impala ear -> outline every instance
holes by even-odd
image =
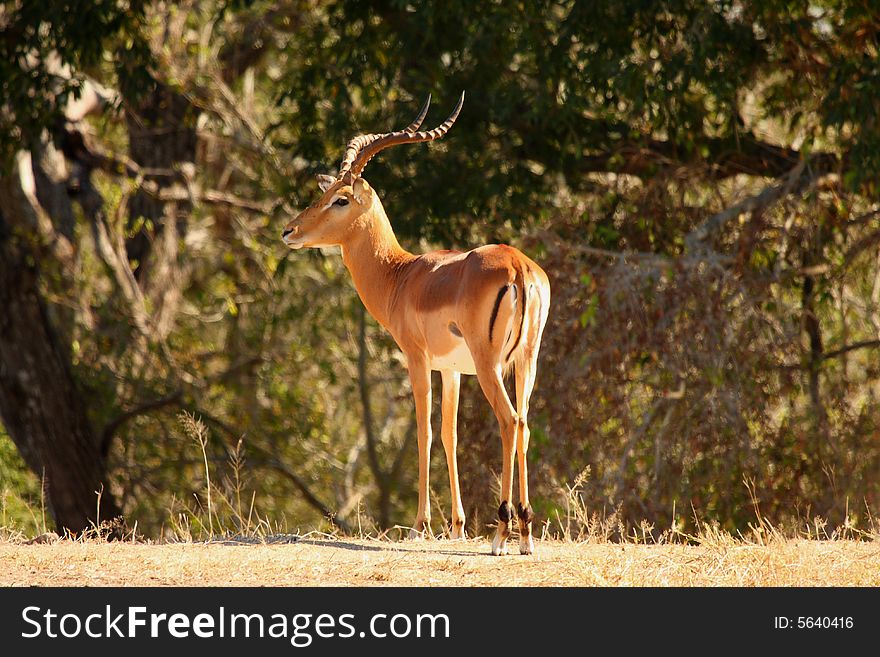
[[[358,203],[363,203],[369,192],[370,188],[367,182],[362,178],[358,177],[353,181],[352,187],[354,195]]]
[[[324,174],[316,174],[316,179],[320,188],[322,192],[326,192],[331,186],[337,182],[336,178],[332,176]]]

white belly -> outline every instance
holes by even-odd
[[[472,375],[476,373],[474,362],[470,352],[464,340],[460,339],[456,341],[456,346],[448,353],[441,355],[435,355],[431,361],[431,369],[436,370],[451,370],[466,374]]]

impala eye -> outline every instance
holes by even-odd
[[[342,207],[346,206],[349,204],[349,200],[345,197],[341,197],[336,200],[333,204]]]

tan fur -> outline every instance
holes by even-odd
[[[506,502],[512,499],[514,456],[519,451],[520,504],[529,509],[526,460],[529,433],[527,424],[528,400],[534,385],[537,357],[550,303],[549,279],[540,267],[518,250],[505,245],[486,245],[464,253],[441,250],[416,256],[400,247],[378,196],[364,179],[356,178],[351,185],[341,180],[329,186],[320,199],[287,224],[282,238],[292,248],[338,245],[362,302],[379,323],[391,333],[407,360],[417,415],[419,452],[419,505],[412,535],[419,535],[431,525],[428,492],[431,392],[430,370],[440,370],[443,377],[443,443],[446,450],[452,494],[452,538],[463,537],[464,515],[459,493],[455,451],[457,441],[456,418],[460,373],[476,375],[501,427],[503,453],[501,499]],[[501,378],[511,364],[516,370],[517,408],[511,404]],[[500,521],[493,549],[494,554],[506,553],[507,522]],[[491,342],[489,334],[490,318],[503,286],[515,286],[516,293],[509,291],[500,300]],[[531,552],[530,523],[520,527],[522,552]],[[344,208],[333,204],[341,196],[350,202]],[[454,325],[462,337],[456,336],[449,326]]]

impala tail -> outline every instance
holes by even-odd
[[[528,329],[527,322],[527,310],[532,302],[531,297],[535,295],[534,287],[524,274],[522,264],[515,260],[511,264],[509,282],[500,287],[494,301],[489,319],[488,330],[489,343],[494,345],[505,374],[509,371],[523,347]]]
[[[517,311],[513,318],[513,326],[515,329],[515,338],[505,346],[507,349],[504,364],[505,370],[509,369],[511,365],[515,360],[515,355],[521,350],[524,340],[527,314],[526,309],[530,301],[529,297],[530,287],[523,272],[521,263],[517,262],[514,264],[515,270],[515,274],[513,286],[517,293]],[[514,336],[513,330],[510,336]]]

